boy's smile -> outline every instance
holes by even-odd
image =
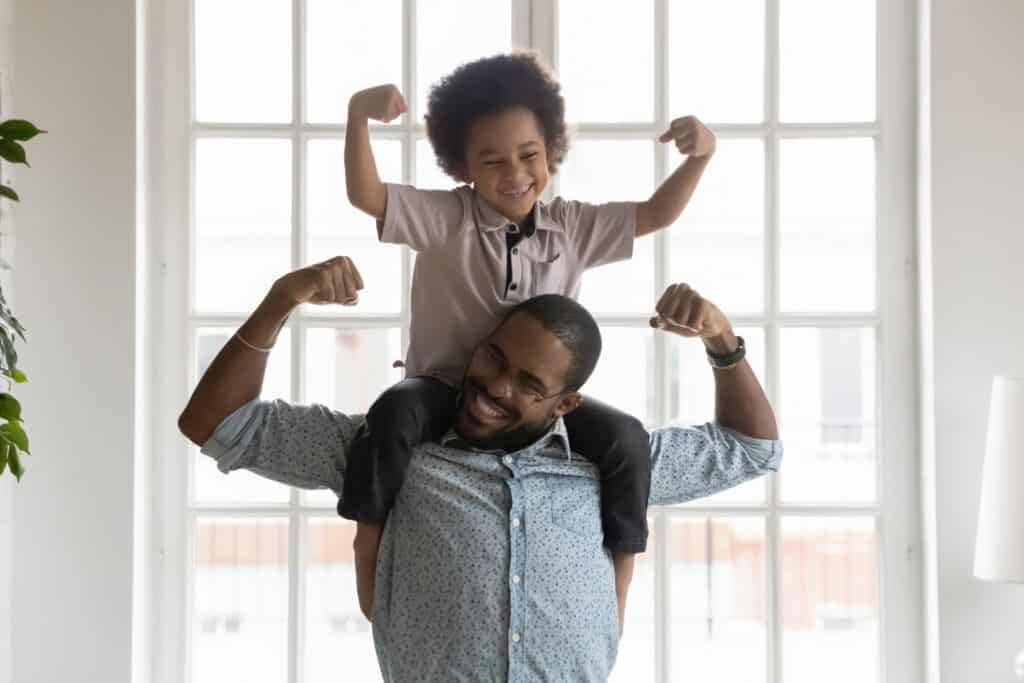
[[[464,179],[471,183],[484,200],[512,221],[521,224],[528,218],[538,198],[546,187],[549,176],[545,137],[536,116],[526,108],[518,107],[480,118],[471,127],[467,143]]]

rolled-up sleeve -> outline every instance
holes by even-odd
[[[278,482],[305,489],[327,488],[339,494],[342,489],[347,453],[357,430],[363,421],[362,416],[348,416],[321,405],[293,405],[280,400],[266,401],[255,399],[240,407],[221,422],[213,434],[201,448],[201,452],[215,460],[219,469],[225,473],[243,469]]]
[[[411,186],[390,183],[385,185],[387,193],[387,202],[384,220],[378,226],[381,241],[385,243],[406,245],[418,252],[423,252],[443,245],[462,223],[466,207],[457,190],[421,190]]]
[[[651,482],[649,504],[654,505],[676,504],[711,495],[778,469],[783,455],[782,441],[753,438],[714,423],[707,424],[690,427],[668,427],[655,430],[650,434],[651,454]]]

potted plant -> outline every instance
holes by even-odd
[[[18,357],[15,345],[15,336],[25,342],[25,330],[11,311],[0,287],[0,372],[6,391],[0,391],[0,477],[8,468],[19,481],[25,470],[21,455],[29,453],[29,440],[23,424],[20,404],[11,392],[14,385],[27,381],[25,374],[17,368]],[[30,140],[40,133],[45,133],[26,120],[11,119],[0,122],[0,158],[10,163],[28,165],[25,150],[21,143]],[[0,197],[13,201],[20,201],[19,195],[0,178]]]

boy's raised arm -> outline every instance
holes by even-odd
[[[681,154],[688,155],[688,159],[667,178],[649,199],[637,205],[635,237],[649,234],[674,223],[688,203],[715,149],[716,141],[714,134],[695,117],[687,116],[673,121],[670,127],[658,140],[663,143],[674,142]]]
[[[387,84],[378,86],[357,92],[350,98],[345,143],[345,168],[347,195],[351,204],[376,219],[379,225],[384,220],[387,203],[387,191],[378,174],[370,142],[368,123],[370,119],[387,123],[408,110],[403,96],[395,85]]]

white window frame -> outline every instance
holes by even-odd
[[[765,328],[766,392],[778,405],[779,330],[784,326],[865,326],[876,330],[878,455],[876,505],[806,506],[780,503],[777,477],[769,477],[767,501],[756,505],[705,505],[653,509],[657,681],[685,680],[686,670],[669,670],[669,529],[672,518],[758,516],[766,520],[768,683],[782,683],[779,547],[781,517],[865,515],[877,520],[881,680],[890,683],[924,679],[922,570],[918,472],[917,303],[915,246],[916,58],[917,3],[910,0],[877,0],[877,122],[794,126],[777,120],[779,0],[766,0],[765,121],[759,124],[712,125],[720,138],[751,137],[765,141],[765,312],[734,317],[735,325]],[[293,123],[280,125],[193,125],[191,0],[146,0],[139,25],[144,61],[144,212],[148,239],[143,264],[149,317],[146,324],[152,381],[146,391],[148,500],[140,586],[147,586],[140,615],[145,620],[138,645],[144,680],[168,683],[188,680],[190,530],[195,515],[272,516],[289,520],[289,682],[300,681],[303,532],[307,518],[334,516],[330,509],[303,506],[294,490],[287,505],[243,507],[188,506],[188,447],[176,429],[176,418],[187,399],[195,349],[183,354],[182,341],[193,339],[196,327],[240,324],[247,314],[207,316],[191,312],[193,137],[263,135],[293,140],[292,264],[300,265],[304,256],[302,201],[306,138],[343,137],[344,124],[303,124],[304,0],[293,1]],[[781,315],[778,284],[779,242],[778,149],[781,138],[871,137],[877,147],[876,313],[861,315]],[[577,138],[652,136],[665,128],[674,112],[668,111],[667,19],[671,0],[654,0],[656,121],[641,125],[579,125]],[[403,250],[403,298],[400,314],[321,319],[294,315],[287,325],[292,329],[292,396],[300,396],[303,386],[303,337],[308,326],[354,328],[400,325],[405,346],[409,319],[409,251]],[[403,125],[374,128],[375,135],[404,141],[403,175],[414,177],[416,141],[424,136],[414,79],[416,3],[428,0],[404,0],[405,53],[402,86],[412,110]],[[513,45],[533,48],[557,68],[557,0],[513,0]],[[653,302],[668,282],[671,230],[657,233]],[[656,423],[670,419],[668,372],[655,372]],[[603,324],[646,326],[646,315],[597,316]],[[655,334],[656,366],[668,367],[671,339]],[[665,178],[666,148],[660,145],[654,159],[656,181]],[[188,240],[179,227],[188,225]]]

